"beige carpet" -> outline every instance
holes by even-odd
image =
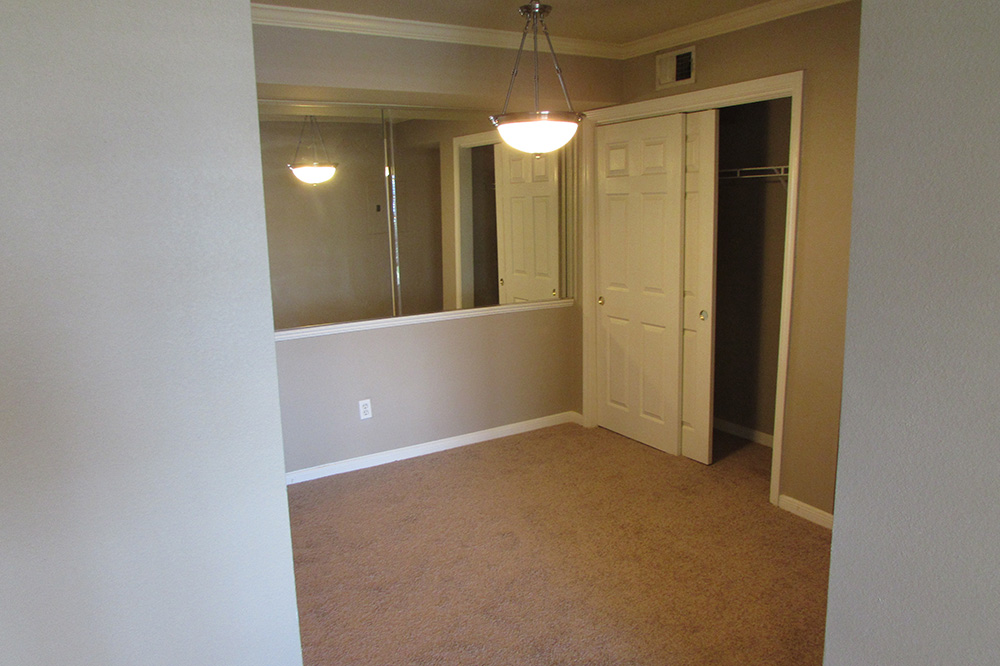
[[[302,639],[306,666],[527,665],[818,665],[822,660],[830,532],[768,504],[770,450],[717,433],[717,451],[734,450],[710,467],[662,453],[605,430],[565,425],[291,486],[289,492]]]

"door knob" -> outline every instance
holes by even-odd
[[[703,310],[702,309],[699,316],[700,320],[705,321],[708,315],[707,311]]]
[[[504,279],[502,278],[499,279],[499,284],[500,286],[504,286]]]
[[[557,296],[557,291],[558,290],[554,289],[552,291],[552,296],[555,297]]]
[[[604,299],[602,295],[598,300],[598,305],[603,305],[604,303]]]

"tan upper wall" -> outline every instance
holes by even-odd
[[[781,493],[828,512],[833,510],[841,394],[852,192],[854,135],[861,2],[850,2],[697,42],[696,83],[671,89],[669,93],[687,92],[804,69],[804,87],[795,271],[785,423]],[[624,92],[628,102],[663,96],[663,91],[654,90],[654,55],[626,62]]]
[[[269,96],[271,91],[308,90],[311,95],[322,94],[324,90],[336,90],[340,100],[350,97],[359,101],[381,103],[396,100],[408,103],[499,112],[503,104],[516,54],[515,50],[427,42],[405,39],[366,36],[315,30],[254,25],[254,40],[258,87]],[[583,110],[617,103],[622,97],[622,61],[567,55],[559,57],[574,107]],[[531,65],[522,62],[517,89],[511,103],[510,111],[531,109],[530,85]],[[545,85],[542,89],[542,105],[563,111],[565,104],[557,85]],[[541,72],[547,76],[550,65]]]

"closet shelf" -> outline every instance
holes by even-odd
[[[768,166],[766,167],[753,167],[730,169],[719,169],[719,179],[767,178],[772,177],[788,178],[789,173],[789,166]]]

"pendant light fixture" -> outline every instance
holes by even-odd
[[[538,154],[550,152],[562,147],[572,139],[584,115],[573,111],[561,70],[544,20],[551,10],[551,6],[535,1],[520,7],[519,11],[526,21],[502,112],[491,118],[504,142],[516,149],[528,153]],[[548,44],[554,66],[568,109],[564,112],[542,111],[539,107],[539,73],[538,32],[539,25]],[[513,113],[506,113],[529,30],[532,31],[534,63],[534,111]]]
[[[315,185],[329,181],[334,176],[337,166],[330,161],[315,116],[307,116],[300,131],[298,143],[293,161],[288,166],[297,179],[305,183]],[[311,134],[305,155],[300,158],[300,152],[307,129]]]

